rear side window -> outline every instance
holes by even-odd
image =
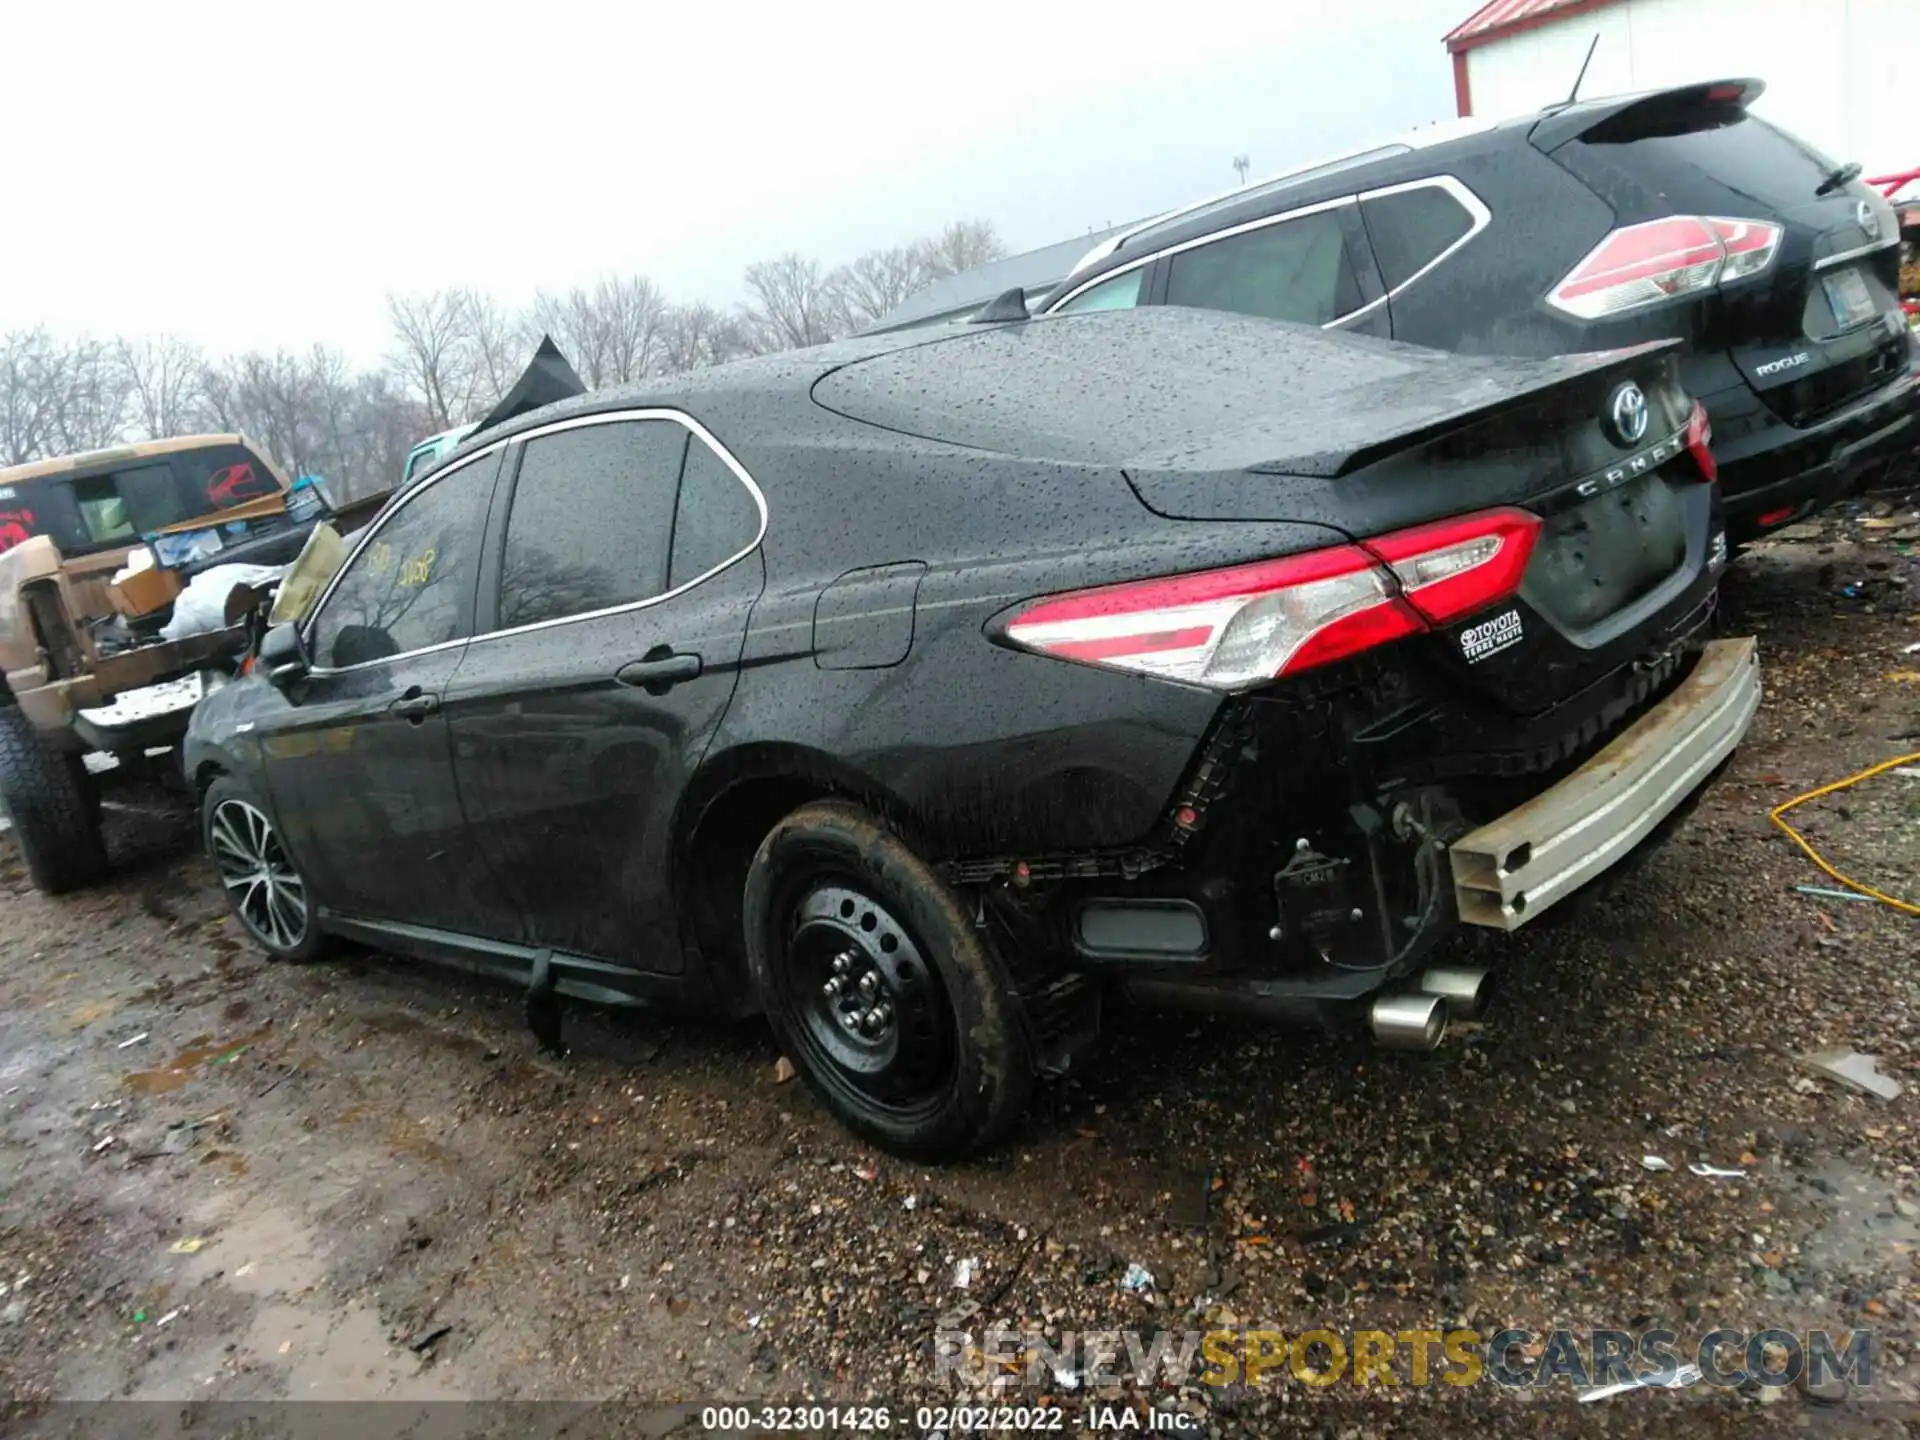
[[[1143,265],[1134,270],[1092,286],[1059,307],[1057,313],[1066,313],[1133,308],[1139,304],[1142,288],[1151,267]]]
[[[367,663],[463,638],[470,632],[472,601],[480,541],[499,463],[497,454],[481,458],[430,483],[380,525],[343,570],[308,633],[308,646],[318,666],[332,668]]]
[[[191,519],[215,510],[225,509],[278,493],[281,486],[262,460],[242,445],[226,445],[174,454],[168,459],[183,488],[179,503],[183,512],[174,519]]]
[[[665,591],[677,487],[689,437],[685,428],[668,420],[635,420],[583,426],[532,439],[525,444],[509,512],[501,577],[498,625],[507,629],[605,609],[646,599]]]
[[[1473,229],[1473,216],[1450,192],[1436,185],[1425,185],[1363,199],[1360,208],[1383,280],[1389,291],[1400,287]]]
[[[759,536],[760,518],[758,506],[745,484],[707,444],[695,438],[689,446],[674,524],[669,588],[678,588],[710,572],[750,547]]]
[[[1358,306],[1361,300],[1336,211],[1323,211],[1228,237],[1170,257],[1167,303],[1323,326]]]

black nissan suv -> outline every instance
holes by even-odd
[[[1915,378],[1898,297],[1899,230],[1889,203],[1844,166],[1750,112],[1762,82],[1731,80],[1566,105],[1500,124],[1468,119],[1228,194],[1146,223],[1100,243],[1036,308],[1049,313],[1163,304],[1223,309],[1468,352],[1543,356],[1677,337],[1683,342],[1682,380],[1709,412],[1733,540],[1749,539],[1868,484],[1920,440]]]

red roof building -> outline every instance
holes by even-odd
[[[1526,113],[1568,99],[1590,46],[1594,52],[1579,90],[1582,97],[1630,93],[1717,79],[1757,77],[1767,85],[1753,112],[1795,133],[1840,161],[1859,160],[1872,175],[1920,165],[1920,133],[1912,121],[1908,70],[1920,31],[1915,0],[1488,0],[1443,37],[1452,62],[1458,114],[1497,118]]]

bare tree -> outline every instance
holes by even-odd
[[[59,427],[58,415],[64,383],[65,356],[62,349],[44,328],[7,333],[0,341],[0,462],[9,465],[26,463],[52,453]]]
[[[952,222],[938,235],[920,242],[922,261],[930,278],[938,278],[962,273],[1005,257],[1006,251],[992,224],[983,220]]]
[[[461,341],[465,349],[465,365],[468,375],[468,406],[476,412],[496,404],[518,377],[527,351],[531,351],[522,317],[513,314],[494,297],[473,289],[458,292]]]
[[[744,325],[740,319],[703,302],[669,307],[663,318],[661,333],[662,372],[677,373],[721,363],[752,352],[752,346]]]
[[[1241,185],[1245,186],[1250,163],[1250,157],[1244,154],[1234,156],[1231,163],[1236,172]]]
[[[658,371],[662,362],[663,342],[662,330],[667,308],[665,297],[654,283],[644,276],[604,277],[594,288],[593,305],[604,333],[604,355],[608,374],[607,383],[634,383]]]
[[[558,294],[543,291],[536,294],[529,311],[528,334],[544,334],[551,337],[566,355],[589,389],[598,389],[609,383],[610,363],[607,352],[607,337],[590,292],[577,286]]]
[[[890,313],[933,278],[922,246],[902,245],[867,253],[833,272],[828,283],[844,331],[860,330]]]
[[[114,344],[115,355],[129,393],[132,422],[145,438],[154,439],[184,434],[196,423],[205,358],[201,348],[179,337],[164,335],[133,342],[122,339]]]
[[[777,259],[749,265],[745,277],[750,297],[743,310],[753,329],[756,348],[765,352],[808,346],[834,339],[833,305],[817,261],[789,251]]]
[[[437,430],[452,426],[456,414],[464,415],[472,394],[471,348],[466,342],[466,292],[454,290],[404,297],[388,294],[387,305],[396,343],[390,362],[420,397],[426,409],[429,424]]]
[[[550,332],[589,385],[598,388],[716,364],[746,355],[816,344],[874,323],[932,279],[988,263],[1004,251],[990,223],[966,220],[918,242],[875,250],[831,271],[793,251],[747,268],[747,302],[732,310],[697,301],[676,306],[644,275],[607,276],[590,286],[542,294],[523,312],[473,288],[387,298],[393,345],[385,366],[362,372],[327,347],[210,357],[179,336],[111,340],[63,339],[40,327],[0,335],[0,464],[111,445],[130,433],[156,438],[198,429],[241,432],[292,473],[324,473],[350,494],[392,485],[409,449],[423,434],[448,427],[497,401],[517,377],[533,338]]]

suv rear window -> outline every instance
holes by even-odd
[[[1397,289],[1469,232],[1474,218],[1451,193],[1437,185],[1423,185],[1362,200],[1361,208],[1368,235],[1385,285],[1390,290]]]
[[[1598,126],[1581,142],[1597,154],[1642,177],[1654,189],[1670,192],[1701,175],[1774,211],[1794,210],[1816,202],[1816,189],[1836,164],[1806,143],[1742,109],[1722,106],[1693,110],[1665,125]]]

